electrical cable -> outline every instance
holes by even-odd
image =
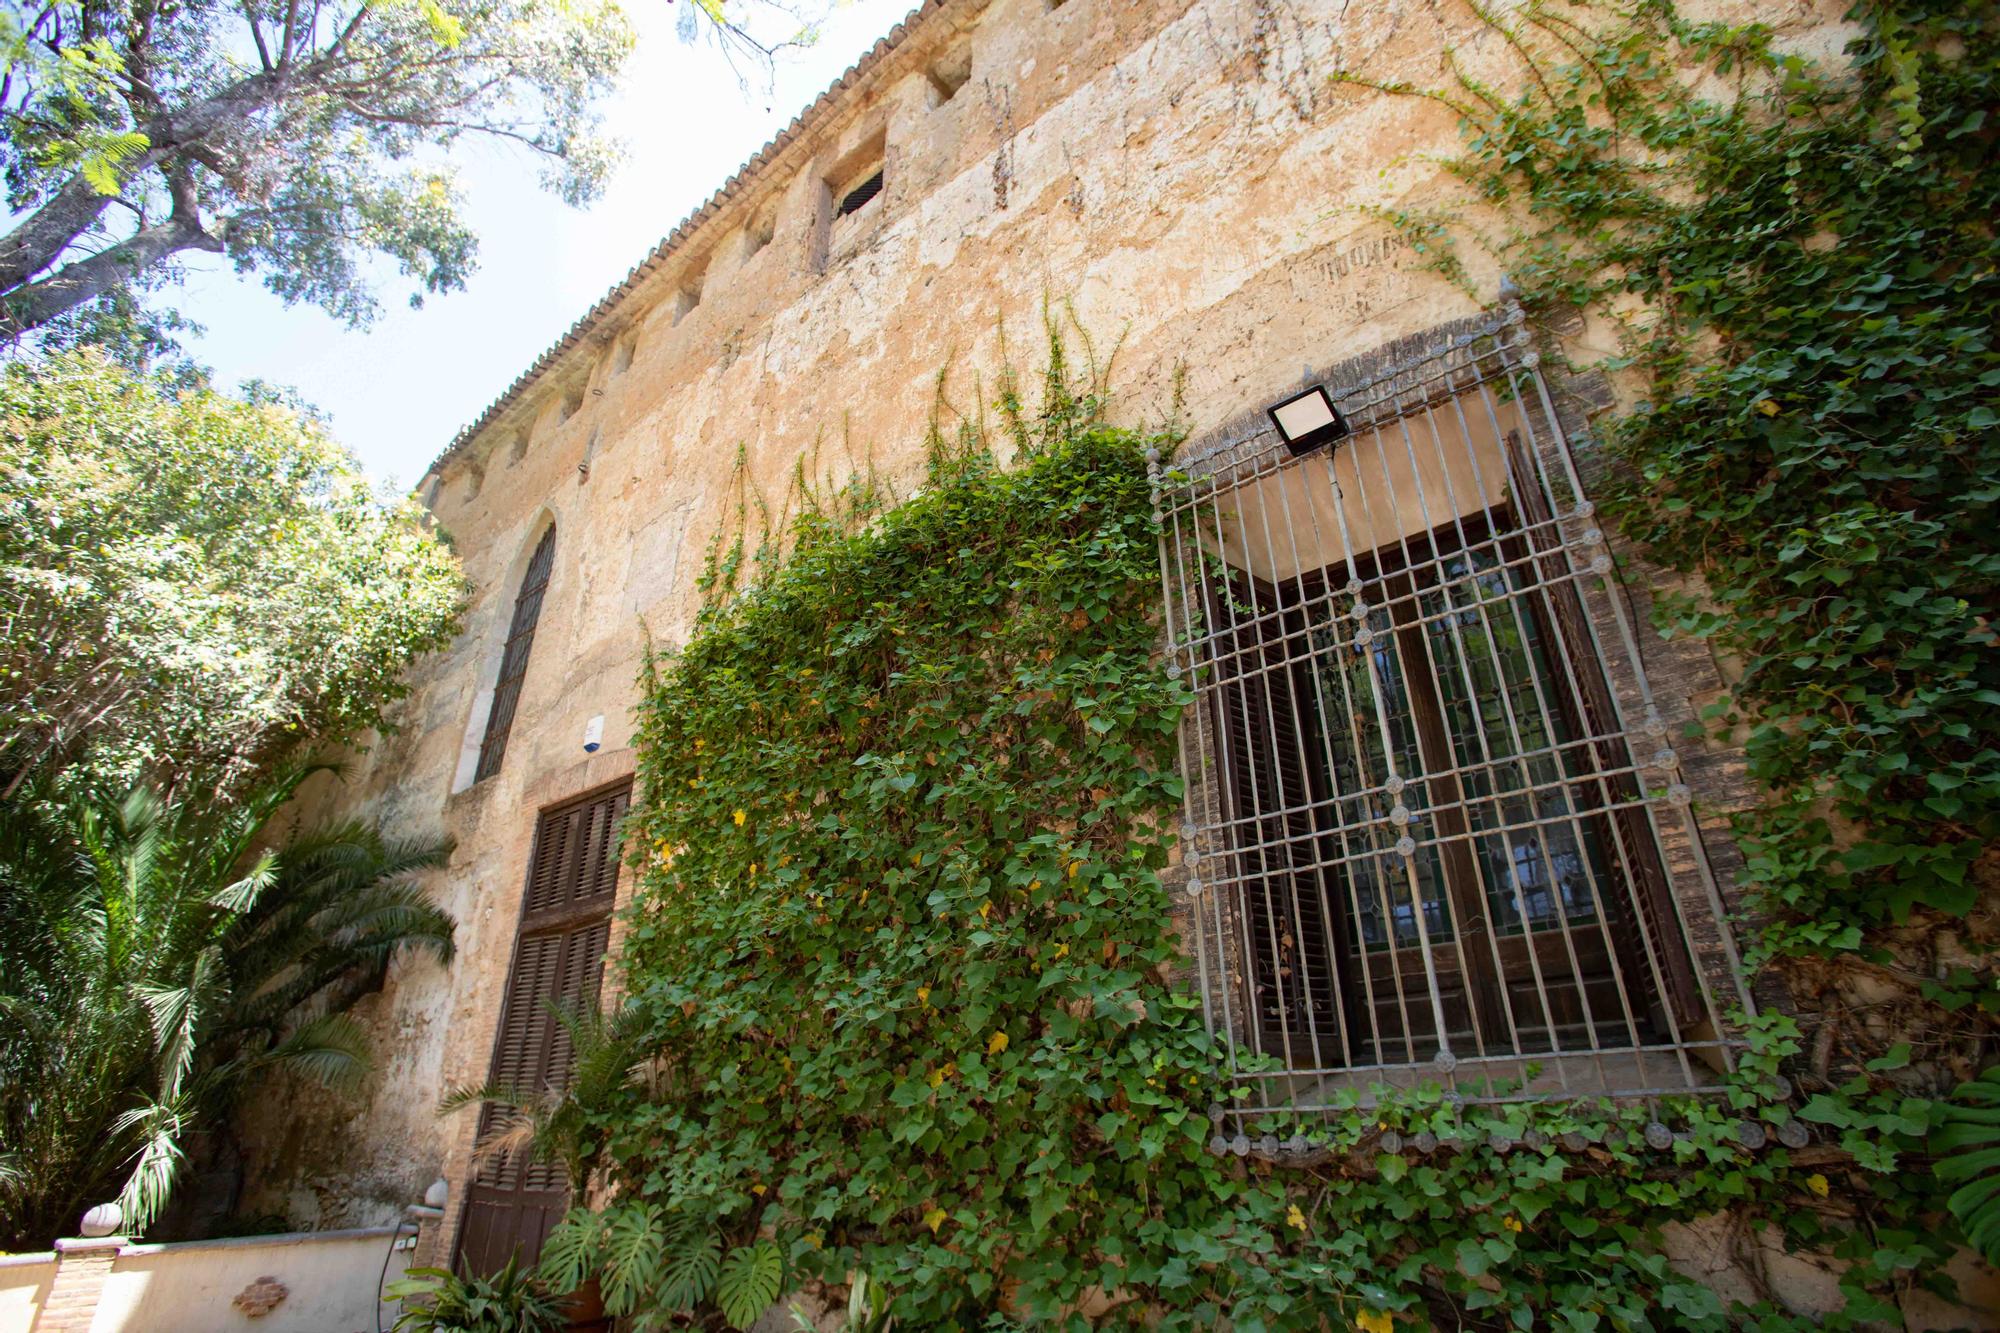
[[[377,1292],[375,1304],[375,1333],[385,1333],[382,1323],[382,1306],[384,1302],[383,1292],[386,1282],[386,1273],[398,1245],[404,1234],[406,1227],[414,1231],[418,1225],[406,1218],[399,1219],[392,1231],[389,1244],[378,1279]]]

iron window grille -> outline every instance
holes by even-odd
[[[500,771],[512,723],[517,710],[543,602],[552,571],[555,546],[555,529],[552,524],[545,532],[530,557],[514,607],[473,781],[482,781]]]
[[[1181,727],[1186,902],[1206,1017],[1238,1086],[1233,1104],[1217,1110],[1219,1144],[1273,1111],[1327,1114],[1380,1086],[1436,1082],[1468,1102],[1574,1095],[1633,1099],[1716,1088],[1734,1057],[1719,1021],[1726,1005],[1750,1006],[1682,777],[1647,680],[1627,607],[1609,578],[1615,568],[1517,306],[1334,395],[1351,435],[1296,458],[1269,430],[1154,469],[1170,664],[1197,696]]]

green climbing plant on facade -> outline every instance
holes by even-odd
[[[1987,714],[2000,695],[1992,632],[2000,358],[1991,341],[1999,187],[1988,164],[2000,37],[1959,6],[1862,5],[1851,63],[1787,56],[1763,29],[1690,24],[1663,4],[1482,14],[1521,77],[1484,84],[1453,63],[1444,89],[1388,88],[1448,102],[1464,122],[1464,211],[1392,214],[1450,276],[1468,273],[1460,246],[1491,245],[1533,309],[1622,310],[1626,372],[1642,409],[1598,420],[1623,527],[1657,561],[1701,576],[1705,596],[1669,604],[1664,630],[1706,636],[1743,666],[1717,727],[1733,727],[1769,800],[1739,823],[1761,916],[1758,957],[1818,1012],[1811,1030],[1773,1012],[1755,1019],[1729,1095],[1639,1109],[1586,1103],[1460,1106],[1435,1089],[1396,1092],[1308,1126],[1314,1153],[1289,1168],[1212,1156],[1206,1107],[1227,1095],[1193,998],[1172,980],[1180,949],[1162,882],[1179,788],[1172,738],[1188,694],[1156,660],[1158,573],[1145,452],[1174,442],[1105,428],[1094,390],[1072,390],[1058,343],[1039,412],[1002,393],[1013,460],[998,468],[978,432],[935,448],[922,496],[883,511],[867,486],[808,505],[757,562],[725,544],[708,566],[714,601],[684,649],[655,663],[643,709],[634,832],[642,867],[622,963],[651,1057],[591,1114],[610,1190],[556,1231],[542,1268],[562,1287],[599,1273],[609,1305],[659,1327],[694,1309],[743,1327],[780,1291],[864,1272],[905,1327],[1395,1328],[1842,1328],[1889,1318],[1914,1289],[1949,1290],[1941,1269],[1960,1237],[1919,1163],[1944,1095],[1991,1060],[1995,981],[1973,907],[1990,885],[2000,771]],[[1733,1307],[1663,1257],[1662,1227],[1715,1214],[1842,1260],[1846,1310],[1805,1321],[1762,1292]],[[1805,1092],[1795,1112],[1836,1141],[1752,1151],[1744,1126],[1790,1121],[1780,1069]],[[1892,998],[1863,1013],[1842,1006],[1855,970],[1881,981]],[[1423,1155],[1396,1146],[1427,1133],[1443,1146]]]

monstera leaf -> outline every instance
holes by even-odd
[[[717,1303],[723,1315],[734,1329],[746,1329],[776,1302],[782,1290],[784,1270],[783,1253],[775,1243],[767,1239],[760,1239],[752,1244],[734,1249],[723,1263],[717,1287]]]

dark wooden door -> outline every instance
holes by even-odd
[[[575,1010],[595,1003],[601,983],[620,860],[617,829],[631,797],[628,784],[548,810],[538,820],[519,931],[490,1068],[489,1081],[529,1093],[559,1093],[567,1084],[574,1058],[567,1031],[554,1012],[558,1005]],[[462,1272],[490,1275],[518,1253],[523,1264],[532,1263],[568,1204],[568,1185],[560,1165],[532,1160],[525,1150],[486,1155],[472,1177],[459,1235],[456,1264]],[[491,1104],[482,1109],[477,1142],[486,1147],[509,1126],[507,1112]]]

